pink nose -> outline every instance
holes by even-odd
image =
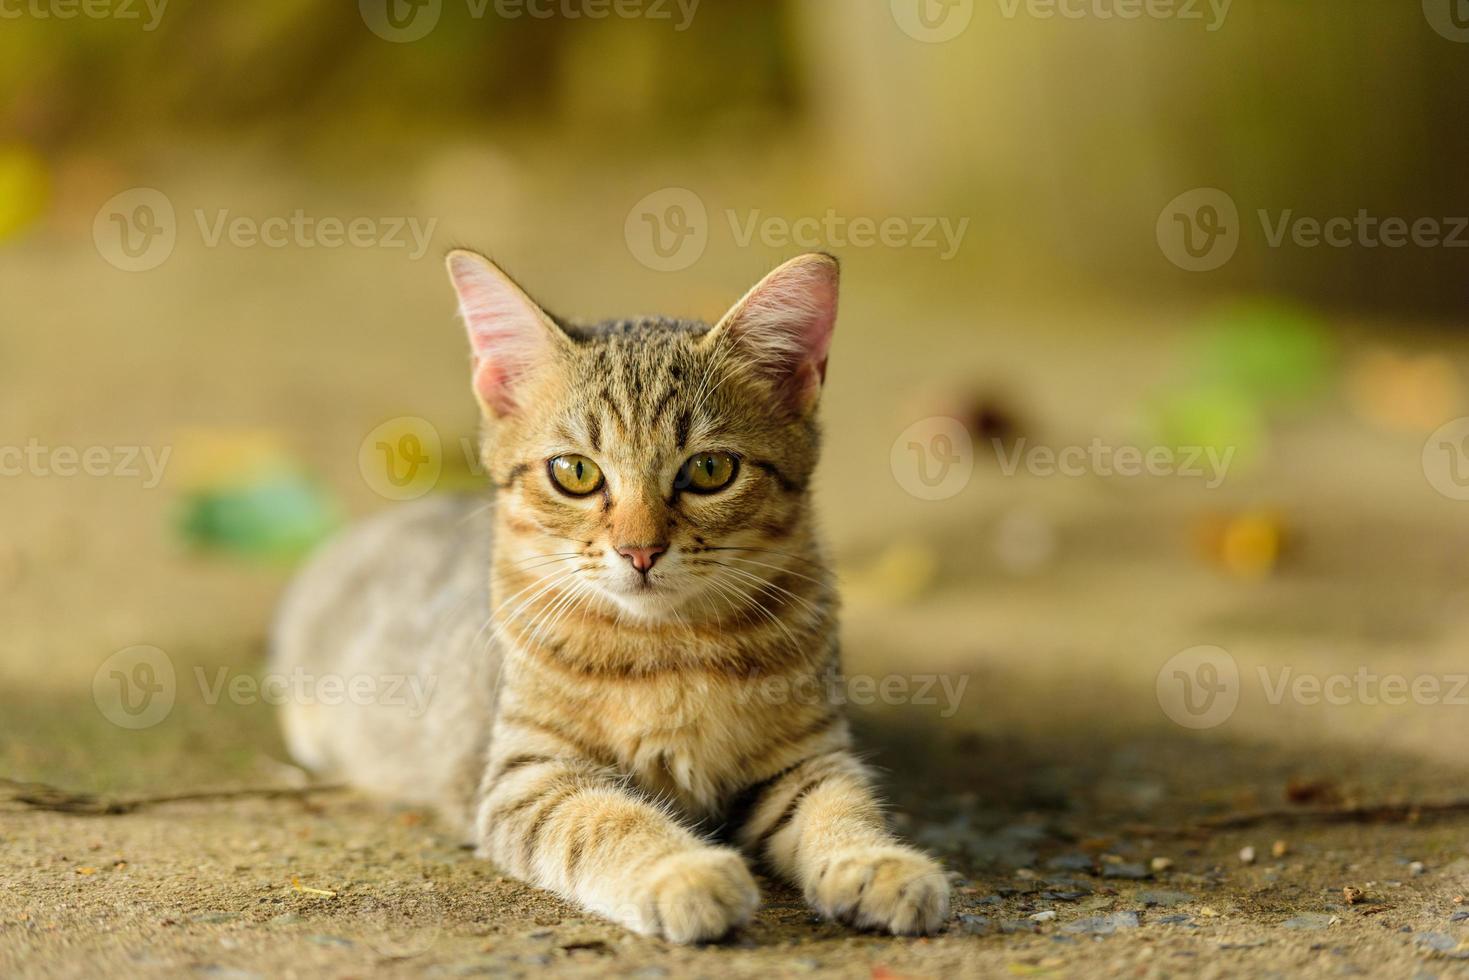
[[[660,556],[667,551],[667,545],[647,545],[649,546],[625,547],[617,547],[617,553],[628,559],[637,571],[646,575],[652,568]]]

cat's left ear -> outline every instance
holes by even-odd
[[[523,382],[555,355],[556,349],[567,342],[561,328],[507,274],[485,257],[465,249],[454,249],[445,260],[458,300],[460,313],[467,330],[473,354],[473,387],[484,411],[499,417],[513,413],[520,404]]]
[[[803,416],[815,407],[825,375],[828,352],[836,320],[839,280],[838,259],[826,253],[806,253],[786,262],[761,279],[710,331],[706,343],[732,342],[744,351],[756,370],[770,381],[789,407]]]

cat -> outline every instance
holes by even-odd
[[[283,708],[287,744],[300,763],[378,795],[439,808],[484,857],[510,873],[640,933],[682,943],[716,940],[751,920],[760,898],[748,861],[797,886],[817,913],[859,928],[906,934],[934,933],[948,917],[949,885],[940,864],[889,834],[869,769],[854,755],[848,725],[827,692],[838,675],[837,596],[813,520],[810,483],[818,452],[817,407],[835,323],[839,274],[835,258],[814,252],[789,260],[762,279],[717,324],[657,317],[579,324],[550,316],[488,258],[457,249],[446,260],[472,350],[472,388],[485,421],[481,457],[493,486],[492,503],[435,495],[393,509],[351,530],[310,561],[284,598],[272,644],[276,670],[343,679],[336,686],[359,696],[298,698]],[[424,706],[386,692],[406,681],[431,695]]]

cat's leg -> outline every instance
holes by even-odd
[[[737,834],[743,848],[802,889],[808,903],[822,915],[859,927],[901,934],[932,933],[942,926],[948,916],[949,886],[943,867],[927,855],[900,842],[886,830],[881,807],[864,766],[845,749],[816,754],[753,787],[747,818]]]
[[[712,845],[684,828],[664,809],[628,790],[609,767],[578,759],[519,752],[492,757],[476,821],[480,853],[508,871],[640,933],[682,943],[715,940],[748,921],[759,904],[759,891],[742,855],[730,848]]]

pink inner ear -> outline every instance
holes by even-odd
[[[769,375],[797,408],[804,409],[814,400],[825,377],[828,353],[837,315],[838,279],[836,261],[824,258],[795,262],[772,273],[751,292],[736,313],[731,328],[762,371]]]
[[[501,416],[511,411],[517,406],[516,389],[519,383],[547,353],[546,326],[542,314],[512,283],[482,260],[457,254],[451,258],[450,270],[469,337],[474,358],[473,382],[475,390],[485,405]]]
[[[513,411],[517,404],[512,395],[514,379],[510,376],[503,365],[492,361],[483,361],[476,359],[473,375],[473,387],[480,398],[496,415],[503,416]]]

